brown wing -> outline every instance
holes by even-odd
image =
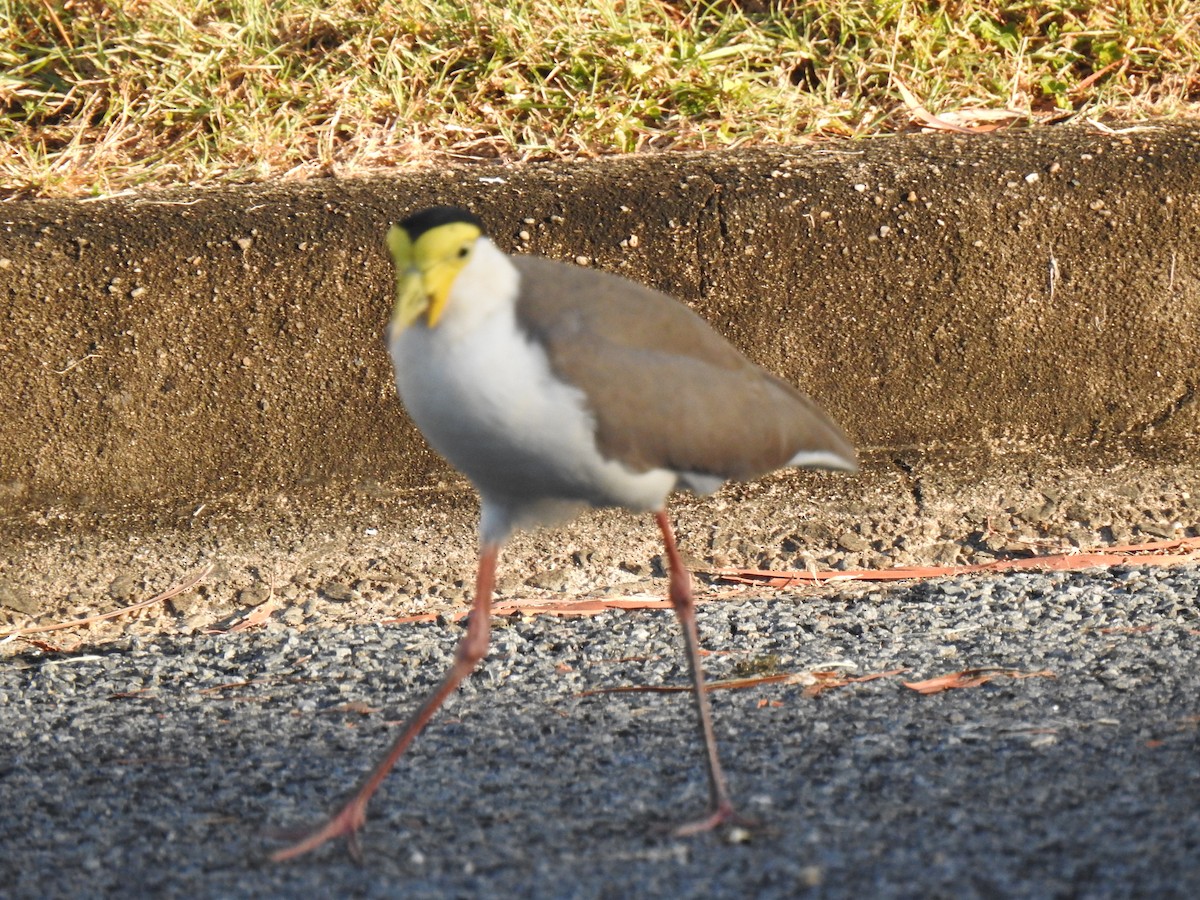
[[[664,294],[615,276],[534,257],[513,257],[523,282],[517,308],[518,323],[545,346],[555,374],[583,389],[590,399],[601,452],[639,472],[654,468],[749,480],[781,466],[803,451],[830,454],[852,467],[855,453],[845,434],[809,397],[747,359],[684,305]]]

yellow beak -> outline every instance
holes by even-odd
[[[392,317],[393,333],[397,333],[410,325],[430,307],[430,298],[425,288],[423,273],[414,266],[401,271],[397,270],[396,285],[396,300]]]

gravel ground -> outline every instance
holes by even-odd
[[[684,693],[584,693],[606,687],[687,683],[673,616],[663,611],[618,612],[577,619],[542,617],[501,620],[484,666],[415,745],[371,806],[361,867],[334,846],[287,865],[269,864],[270,829],[314,819],[348,789],[393,734],[394,724],[447,666],[462,625],[440,622],[295,628],[275,619],[257,631],[223,635],[172,633],[123,637],[64,654],[25,649],[0,664],[0,849],[0,892],[9,897],[141,895],[201,897],[387,896],[674,897],[982,897],[1195,897],[1200,891],[1200,568],[1133,567],[1075,573],[991,575],[878,588],[826,586],[803,594],[750,594],[700,607],[709,676],[836,670],[856,677],[906,667],[907,673],[806,695],[804,682],[714,692],[718,733],[735,795],[761,826],[749,832],[675,839],[669,828],[703,811],[706,789],[689,699]],[[900,683],[978,667],[1004,667],[1054,677],[998,678],[983,686],[922,696]]]

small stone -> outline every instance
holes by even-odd
[[[354,596],[352,589],[343,583],[334,581],[328,582],[322,587],[322,593],[329,599],[338,602],[348,602],[352,600]]]
[[[957,544],[950,542],[944,542],[936,545],[933,549],[933,553],[932,560],[935,565],[951,565],[956,564],[959,560],[961,548]]]
[[[250,607],[258,606],[267,601],[271,595],[270,591],[266,586],[257,585],[241,590],[238,595],[238,601],[240,605]]]
[[[27,593],[19,590],[12,583],[5,580],[0,580],[0,606],[4,607],[29,616],[37,616],[42,610],[42,605],[39,600]]]
[[[185,618],[179,625],[179,630],[186,634],[192,634],[200,631],[210,625],[209,618],[206,614],[198,613]]]
[[[1176,537],[1176,523],[1142,523],[1137,526],[1138,530],[1143,533],[1155,537],[1169,539]]]
[[[1064,515],[1069,521],[1073,521],[1081,523],[1088,523],[1091,517],[1088,508],[1081,503],[1073,502],[1067,505],[1064,510]]]
[[[192,590],[183,593],[169,599],[167,605],[170,612],[175,615],[185,617],[194,612],[202,605],[202,599],[198,591]]]
[[[1066,538],[1074,547],[1081,548],[1087,548],[1093,546],[1096,542],[1096,536],[1090,529],[1084,528],[1074,528],[1066,533]]]
[[[495,584],[494,591],[497,596],[503,596],[507,597],[517,595],[524,582],[519,575],[512,574],[504,575],[498,577]]]
[[[861,552],[869,549],[870,545],[863,537],[853,532],[844,532],[838,539],[837,544],[843,549],[849,552]]]
[[[730,828],[726,836],[726,842],[729,844],[742,844],[747,843],[751,840],[752,834],[748,829],[740,826],[735,826]]]
[[[283,612],[279,619],[285,624],[291,626],[297,626],[303,623],[305,619],[304,611],[299,607],[293,606]]]
[[[567,583],[566,573],[562,570],[553,569],[540,572],[528,578],[525,583],[530,586],[547,590],[562,591],[566,589]]]
[[[108,594],[113,599],[122,602],[128,601],[135,593],[137,589],[137,585],[134,576],[127,574],[123,574],[113,579],[108,586]]]
[[[1132,542],[1134,535],[1133,530],[1127,525],[1123,523],[1113,523],[1108,529],[1109,543],[1120,544],[1124,544]]]

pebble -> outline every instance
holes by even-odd
[[[137,582],[133,575],[127,574],[123,574],[114,578],[110,583],[108,587],[108,594],[113,600],[124,603],[129,601],[134,595],[137,590]]]
[[[335,581],[325,582],[321,590],[323,594],[330,599],[339,602],[348,602],[352,600],[354,596],[353,590],[347,585],[341,582]]]
[[[240,606],[247,607],[255,607],[260,605],[267,601],[271,596],[271,590],[266,586],[260,585],[257,585],[244,589],[238,592],[237,599]]]
[[[42,603],[29,592],[21,590],[7,580],[0,580],[0,606],[30,616],[37,616],[42,610]]]

